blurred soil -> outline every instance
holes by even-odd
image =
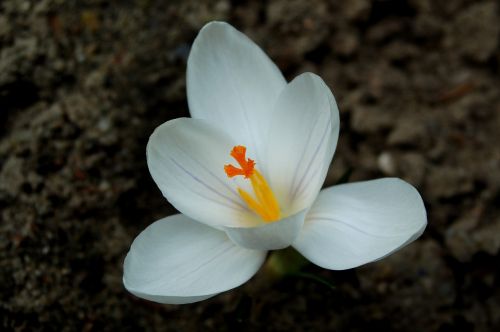
[[[500,10],[498,1],[366,0],[336,1],[184,1],[134,0],[121,1],[6,0],[0,1],[0,331],[319,331],[500,331],[500,55],[499,48]],[[216,19],[230,22],[260,44],[290,79],[306,70],[320,74],[334,91],[341,111],[341,135],[327,183],[331,184],[349,169],[353,169],[352,181],[389,176],[401,177],[420,189],[428,209],[429,225],[422,238],[391,257],[354,270],[335,272],[308,266],[307,271],[335,284],[334,290],[307,278],[286,278],[273,284],[260,282],[262,272],[244,286],[201,303],[182,306],[159,305],[132,297],[122,286],[122,261],[134,237],[152,221],[174,212],[150,178],[145,159],[145,143],[155,127],[166,120],[188,114],[185,90],[185,65],[191,42],[205,22]]]

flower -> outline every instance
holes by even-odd
[[[303,73],[288,84],[274,63],[247,37],[226,23],[212,22],[203,27],[194,42],[187,64],[187,94],[191,118],[174,119],[159,126],[150,137],[147,147],[147,161],[151,175],[165,197],[182,213],[158,220],[144,230],[133,242],[125,260],[123,281],[127,290],[139,297],[162,303],[180,304],[199,301],[241,285],[253,276],[264,262],[268,251],[292,246],[311,262],[326,269],[339,270],[351,268],[377,260],[393,252],[417,238],[426,227],[426,211],[419,193],[409,184],[399,179],[390,178],[340,185],[321,190],[336,147],[339,130],[339,112],[333,95],[321,78],[311,73]]]

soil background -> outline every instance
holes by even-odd
[[[4,0],[0,2],[0,331],[500,331],[500,66],[499,37],[500,7],[498,1],[449,0],[251,1],[200,1],[126,0],[122,1]],[[175,212],[158,190],[146,169],[145,146],[154,128],[167,120],[188,114],[185,89],[186,62],[191,43],[199,30],[208,20],[226,20],[255,40],[281,68],[288,80],[307,70],[321,75],[336,95],[341,114],[340,141],[325,185],[330,185],[351,169],[351,182],[394,175],[417,186],[427,206],[429,224],[422,238],[384,260],[349,271],[328,271],[310,265],[304,270],[335,285],[332,289],[312,278],[288,277],[273,283],[260,282],[263,271],[243,286],[203,302],[184,306],[160,305],[136,298],[124,290],[121,279],[123,259],[134,237],[153,221]]]

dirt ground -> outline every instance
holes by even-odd
[[[499,50],[500,10],[499,1],[450,0],[250,1],[192,1],[132,0],[120,1],[2,0],[0,4],[0,331],[10,331],[500,331],[500,54]],[[152,221],[174,212],[150,178],[146,165],[145,146],[154,128],[168,119],[188,115],[185,88],[186,59],[195,34],[206,22],[214,19],[228,21],[260,44],[290,79],[307,70],[321,75],[336,95],[341,113],[340,142],[326,183],[331,184],[351,168],[353,181],[396,175],[410,182],[420,190],[428,210],[429,225],[423,236],[405,249],[381,261],[353,270],[335,272],[309,266],[305,271],[332,282],[334,289],[309,278],[291,277],[266,283],[262,272],[244,286],[201,303],[181,306],[161,305],[137,299],[124,290],[121,279],[123,259],[134,237]]]

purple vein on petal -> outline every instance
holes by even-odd
[[[312,138],[314,131],[314,130],[309,131],[309,132],[307,140],[303,147],[302,151],[301,152],[301,157],[299,158],[299,162],[297,162],[292,179],[292,183],[290,187],[289,192],[290,201],[294,201],[293,200],[295,196],[294,192],[296,189],[296,180],[298,176],[298,172],[301,165],[300,161],[302,161],[308,148],[310,142]],[[320,117],[316,117],[315,123],[314,123],[313,127],[314,129],[317,125]]]
[[[180,169],[190,177],[198,183],[200,184],[209,190],[216,195],[232,203],[238,207],[240,208],[237,208],[232,205],[227,204],[222,202],[218,202],[208,197],[202,195],[198,193],[201,196],[205,198],[214,202],[216,202],[225,206],[236,210],[241,211],[242,209],[245,210],[245,208],[241,203],[234,200],[232,198],[225,195],[221,193],[203,181],[192,173],[171,157],[169,159]]]
[[[305,179],[308,174],[311,174],[310,169],[311,171],[311,166],[313,161],[316,159],[320,149],[323,145],[328,132],[331,131],[331,112],[328,112],[329,116],[328,118],[327,125],[322,135],[318,145],[317,145],[312,157],[311,159],[310,157],[307,167],[304,169],[307,170],[303,173],[301,178],[299,182],[293,189],[291,201],[294,201],[298,193],[302,192],[304,179]]]
[[[218,181],[221,185],[225,187],[226,189],[237,197],[239,197],[239,195],[234,188],[233,188],[223,181],[217,176],[208,168],[196,159],[195,158],[191,158],[188,153],[186,153],[180,149],[178,150],[183,153],[186,156],[194,163],[205,171]],[[221,166],[221,170],[223,169]]]
[[[215,251],[215,254],[214,254],[207,260],[203,262],[198,266],[194,267],[194,269],[186,271],[180,276],[175,279],[178,280],[184,280],[189,276],[193,274],[211,263],[215,260],[217,259],[233,247],[233,245],[229,242],[223,242],[219,244],[218,244],[209,250],[211,251]],[[174,283],[172,279],[164,277],[165,283]],[[200,279],[201,278],[205,277],[200,275]],[[218,248],[221,247],[220,249]]]
[[[385,235],[372,234],[361,229],[343,221],[337,219],[325,217],[316,217],[313,215],[308,217],[309,220],[318,220],[330,222],[339,224],[343,225],[348,228],[352,229],[361,233],[365,235],[374,237],[383,238],[393,238],[398,237],[405,234]]]

